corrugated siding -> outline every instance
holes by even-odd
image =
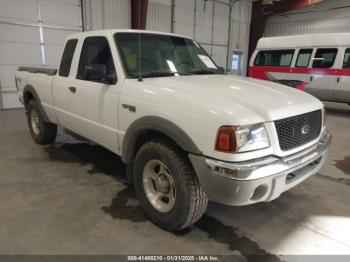
[[[85,30],[112,29],[126,29],[131,28],[131,5],[129,0],[85,0]]]
[[[231,55],[233,51],[242,52],[243,54],[242,65],[242,69],[238,72],[231,72],[240,75],[246,75],[249,40],[249,38],[251,17],[252,1],[237,1],[233,6],[231,22],[231,34],[230,45]]]
[[[304,34],[319,33],[323,33],[346,32],[350,32],[350,18],[335,18],[333,19],[325,19],[327,20],[321,19],[311,20],[299,21],[279,23],[268,23],[265,30],[264,36],[267,37],[277,36],[292,35]]]
[[[19,66],[40,66],[57,67],[61,56],[61,52],[66,38],[69,35],[81,31],[81,11],[80,0],[10,0],[0,0],[0,108],[13,108],[22,106],[19,101],[17,96],[17,92],[14,81],[15,72]]]
[[[171,28],[171,6],[169,5],[153,2],[149,2],[148,7],[147,16],[146,29],[148,30],[152,30],[166,32],[170,32]]]
[[[273,16],[268,19],[264,34],[265,37],[292,35],[302,34],[323,33],[350,32],[350,0],[326,0],[314,6],[304,9],[295,10],[279,15]]]
[[[230,45],[228,48],[229,6],[221,3],[229,3],[229,0],[221,1],[189,0],[175,0],[175,18],[174,25],[175,33],[186,35],[191,37],[200,43],[213,58],[218,65],[230,68],[232,51],[238,51],[243,53],[243,59],[242,70],[231,73],[244,75],[246,70],[249,36],[252,2],[248,0],[235,1],[232,10],[230,41]],[[227,50],[229,50],[229,57],[227,62]]]
[[[226,68],[228,35],[229,13],[229,6],[221,3],[229,3],[229,0],[223,0],[219,2],[215,1],[193,0],[175,0],[175,11],[174,32],[180,34],[185,35],[193,38],[202,45],[205,50],[209,53],[217,64]]]

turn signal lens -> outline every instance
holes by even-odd
[[[226,126],[220,127],[217,134],[216,141],[215,150],[230,153],[235,153],[236,151],[237,145],[235,131],[233,127],[224,127]]]

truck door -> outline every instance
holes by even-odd
[[[339,70],[339,75],[337,75],[336,83],[337,82],[334,92],[334,95],[336,100],[341,102],[345,102],[349,103],[350,101],[350,47],[345,50],[344,58],[342,62],[342,70]]]
[[[53,103],[58,121],[62,126],[69,128],[69,124],[71,116],[69,109],[69,100],[70,94],[68,90],[71,81],[73,77],[73,74],[71,68],[72,63],[78,41],[78,39],[69,39],[66,43],[62,56],[60,65],[57,76],[55,76],[52,85],[52,89]]]
[[[69,93],[67,102],[70,116],[69,119],[68,127],[79,134],[92,140],[114,151],[118,150],[117,124],[118,110],[118,83],[106,83],[106,79],[97,79],[91,75],[86,74],[88,69],[96,66],[105,70],[108,76],[113,76],[116,80],[116,71],[109,43],[107,38],[103,36],[97,36],[95,37],[86,37],[83,43],[75,76],[69,83],[68,92]]]
[[[312,68],[310,70],[309,80],[309,84],[306,88],[306,91],[311,94],[322,100],[333,100],[333,92],[336,80],[335,71],[336,73],[336,68],[334,68],[334,64],[338,52],[338,48],[318,48],[315,53],[312,64]]]

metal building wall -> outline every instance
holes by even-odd
[[[229,25],[229,0],[216,1],[216,0],[207,1],[203,0],[175,0],[174,20],[173,22],[174,32],[194,38],[197,42],[201,44],[218,65],[225,67],[227,66],[228,31]]]
[[[127,29],[131,28],[131,7],[130,0],[83,0],[84,6],[85,30],[112,29],[110,28],[119,29]]]
[[[158,1],[154,0],[150,0],[148,6],[147,14],[146,29],[149,30],[159,31],[166,32],[170,32],[171,30],[171,1],[169,0],[164,0]]]
[[[245,76],[247,67],[248,59],[249,39],[251,18],[252,6],[252,2],[248,0],[244,0],[240,1],[236,1],[233,6],[232,11],[231,24],[230,53],[235,52],[242,52],[242,61],[240,70],[231,70],[232,73]]]
[[[182,34],[193,38],[202,45],[213,58],[215,62],[219,65],[230,69],[231,63],[231,56],[233,51],[238,51],[242,53],[242,65],[241,70],[230,71],[235,74],[245,75],[247,59],[252,0],[174,0],[174,21],[172,21],[175,33]],[[231,26],[229,22],[230,10],[229,3],[232,3],[231,22]]]
[[[0,108],[14,108],[22,106],[18,100],[14,78],[17,67],[22,66],[57,67],[60,59],[63,46],[67,36],[82,30],[81,4],[80,0],[0,0]]]
[[[303,34],[320,33],[350,32],[350,0],[326,0],[310,8],[295,10],[279,15],[273,16],[268,19],[264,35],[266,37]]]

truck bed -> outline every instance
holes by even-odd
[[[57,71],[57,69],[53,68],[34,67],[26,67],[22,66],[18,68],[18,71],[26,71],[32,73],[39,73],[46,74],[50,76],[56,75]]]

